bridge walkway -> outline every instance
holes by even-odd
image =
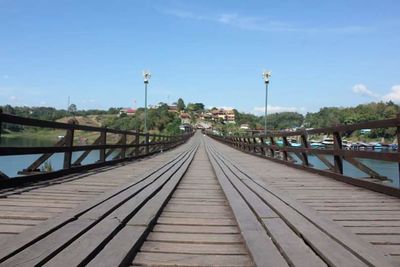
[[[140,249],[133,262],[133,266],[241,266],[254,266],[244,245],[241,234],[228,203],[206,154],[204,146],[200,146],[190,167],[158,219],[154,228]]]
[[[306,201],[310,199],[319,201],[319,197],[328,196],[335,201],[353,196],[392,201],[396,205],[395,198],[372,192],[278,164],[270,165],[269,161],[245,154],[197,133],[193,138],[179,148],[159,156],[159,166],[151,166],[129,182],[83,202],[15,235],[0,242],[0,266],[190,266],[394,266],[399,266],[395,254],[390,253],[340,224],[335,215],[326,213]],[[357,226],[376,235],[374,224],[382,222],[379,218],[362,213],[351,216],[349,222],[357,221],[368,222],[368,226]],[[135,163],[105,171],[109,177],[117,177],[121,168],[126,167],[126,175],[133,175]],[[391,244],[400,243],[395,236]],[[284,187],[287,181],[295,186]],[[386,235],[397,236],[384,232],[379,238]],[[318,189],[310,190],[316,184]],[[384,221],[389,221],[381,214]]]
[[[289,196],[306,207],[315,211],[323,218],[343,227],[346,231],[355,234],[360,238],[370,243],[375,248],[391,258],[396,266],[400,266],[400,199],[348,184],[326,177],[297,169],[245,153],[210,139],[209,142],[221,153],[239,165],[247,172],[258,178],[273,191],[285,196]]]
[[[25,230],[76,207],[82,203],[93,200],[107,192],[118,190],[125,187],[129,184],[137,182],[144,174],[159,167],[164,165],[180,153],[186,150],[188,143],[177,148],[148,158],[144,158],[130,163],[123,163],[110,167],[106,167],[90,171],[80,174],[76,174],[48,181],[41,182],[19,188],[7,189],[0,190],[0,242],[5,239],[10,238]]]

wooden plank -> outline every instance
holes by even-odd
[[[86,202],[75,209],[69,211],[61,216],[49,220],[35,227],[29,229],[11,240],[7,240],[7,244],[0,244],[2,248],[0,251],[0,261],[19,251],[32,243],[42,239],[59,227],[64,225],[75,219],[79,215],[83,214],[111,198],[116,197],[123,192],[136,185],[139,182],[135,181],[135,182],[120,187],[90,202]],[[172,159],[167,160],[167,163],[164,162],[155,168],[145,173],[139,181],[143,180],[156,173],[159,172],[180,160],[186,152],[184,151],[177,155],[173,155]],[[33,219],[47,219],[49,216],[35,214]],[[17,216],[9,213],[6,217],[2,212],[3,218],[21,218],[21,216]],[[31,215],[30,219],[32,219]]]
[[[139,266],[176,266],[176,262],[178,262],[181,264],[177,266],[205,266],[224,267],[247,267],[254,266],[253,262],[248,256],[240,255],[210,255],[206,257],[203,255],[179,254],[163,253],[147,253],[141,252],[136,256],[134,261],[134,265]]]
[[[13,234],[17,234],[29,228],[31,226],[29,225],[16,225],[4,224],[6,225],[1,225],[0,230],[0,234],[6,234],[10,233]]]
[[[169,243],[153,241],[146,241],[140,249],[141,252],[165,253],[194,254],[198,254],[202,255],[206,254],[207,256],[212,255],[247,255],[247,252],[245,248],[242,244],[193,244],[195,243],[189,245],[184,243]]]
[[[400,236],[398,235],[382,235],[378,234],[374,235],[370,234],[372,235],[361,235],[360,237],[372,244],[385,245],[400,245]]]
[[[127,223],[130,219],[141,207],[148,199],[154,196],[163,185],[169,181],[171,176],[176,174],[182,167],[189,159],[192,154],[186,154],[184,158],[177,164],[162,174],[162,176],[153,182],[147,187],[142,190],[109,214],[103,219],[86,232],[80,236],[67,247],[50,260],[47,264],[51,266],[61,266],[67,263],[74,266],[81,264],[85,264],[90,261],[92,257],[97,254],[104,244],[110,241],[114,235],[118,233],[123,225]],[[92,211],[89,212],[81,216],[78,220],[92,219],[97,218],[98,213],[92,214]],[[181,178],[185,170],[183,170],[178,174],[177,179]],[[104,213],[108,211],[108,209],[98,209]]]
[[[171,182],[166,185],[158,192],[156,196],[149,200],[135,216],[127,222],[125,227],[115,236],[112,239],[89,264],[91,266],[113,266],[128,263],[131,261],[136,254],[141,244],[150,228],[154,223],[166,202],[186,171],[193,158],[192,155],[183,166],[175,175],[171,180]]]
[[[239,226],[244,239],[254,261],[257,266],[288,266],[288,264],[272,242],[259,222],[245,202],[231,184],[221,169],[212,157],[208,151],[210,161],[214,168],[217,177],[221,185],[230,204]]]
[[[235,234],[240,233],[239,229],[235,226],[184,226],[174,227],[176,226],[157,224],[153,230],[155,232],[161,232],[182,233],[198,233],[203,234],[201,233],[210,234]]]
[[[373,247],[368,244],[327,219],[318,215],[309,208],[300,203],[295,201],[288,196],[274,189],[273,193],[262,180],[247,170],[245,171],[236,163],[229,161],[230,168],[236,169],[240,172],[244,172],[252,177],[252,181],[247,177],[241,176],[243,182],[247,183],[252,189],[255,192],[274,208],[286,221],[291,223],[297,230],[303,236],[319,255],[323,257],[330,264],[338,264],[343,265],[344,263],[362,266],[364,263],[359,260],[361,259],[377,266],[390,266],[386,258],[378,252],[374,251]],[[315,226],[310,225],[311,220]]]
[[[181,218],[206,218],[213,219],[224,218],[228,218],[230,217],[229,214],[208,213],[193,213],[175,212],[164,212],[163,215],[164,217]]]
[[[265,227],[265,230],[274,242],[274,243],[283,254],[288,262],[295,266],[302,266],[306,267],[311,266],[325,266],[326,264],[313,252],[311,248],[306,245],[302,239],[295,233],[290,228],[274,211],[255,194],[241,182],[246,178],[242,177],[240,178],[225,165],[224,172],[234,187],[242,196],[257,216],[258,220],[262,221]],[[224,162],[219,158],[215,157],[220,166],[224,166]]]
[[[204,225],[213,226],[235,226],[237,222],[233,219],[212,219],[206,218],[208,219],[196,218],[171,218],[162,216],[158,219],[157,223],[159,224],[170,225],[195,225],[206,226]]]
[[[173,233],[151,232],[147,238],[147,240],[152,241],[157,241],[173,243],[177,242],[190,244],[193,243],[200,243],[202,244],[206,243],[219,244],[226,244],[233,243],[242,244],[243,240],[240,234],[225,234],[221,235],[209,234],[200,234],[178,233]]]
[[[82,232],[94,222],[86,219],[86,221],[73,222],[68,224],[63,227],[63,231],[57,231],[52,234],[47,236],[35,243],[35,245],[23,250],[12,257],[8,259],[1,263],[1,265],[8,266],[28,266],[39,265],[50,256],[60,250],[65,246],[65,242],[71,239],[71,233]]]

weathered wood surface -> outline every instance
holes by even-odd
[[[241,237],[240,231],[231,210],[206,155],[204,147],[200,147],[192,164],[161,214],[154,228],[142,246],[133,261],[133,266],[250,266],[254,265]]]
[[[0,241],[11,238],[22,231],[28,228],[43,222],[48,219],[56,216],[77,206],[82,203],[89,201],[107,192],[113,191],[120,187],[124,188],[129,184],[137,182],[139,178],[146,173],[155,169],[163,165],[175,157],[185,149],[186,145],[174,150],[163,153],[157,156],[144,159],[130,163],[121,164],[117,166],[105,168],[78,175],[73,175],[55,180],[37,183],[33,185],[20,188],[0,190]]]
[[[147,213],[152,209],[147,209],[148,205],[153,203],[154,199],[159,200],[160,196],[166,201],[190,164],[196,150],[197,144],[192,144],[182,151],[174,158],[158,169],[153,170],[139,178],[137,182],[109,194],[106,194],[90,203],[82,205],[75,209],[54,219],[22,233],[12,240],[9,240],[1,245],[0,258],[0,264],[6,266],[30,266],[35,265],[58,266],[68,266],[87,265],[98,253],[101,257],[101,252],[105,245],[112,244],[111,240],[118,240],[118,236],[126,237],[124,230],[130,230],[132,222],[135,218],[140,221],[147,217],[146,224],[137,225],[132,232],[136,234],[137,241],[139,245],[154,218],[154,213]],[[126,247],[127,254],[121,254],[124,251],[117,247],[120,254],[115,255],[113,259],[122,262],[131,257],[131,247],[135,247],[134,239],[129,239],[130,243]],[[158,201],[155,209],[157,213],[163,207],[163,202]],[[106,263],[102,266],[111,266]],[[95,264],[98,266],[103,264]]]
[[[398,231],[400,227],[400,199],[344,183],[326,177],[295,169],[241,152],[213,140],[209,140],[215,150],[235,164],[230,166],[236,171],[234,166],[238,166],[253,178],[259,181],[258,185],[250,181],[244,182],[261,196],[261,193],[269,205],[273,204],[271,197],[275,196],[281,199],[285,205],[289,205],[312,221],[334,238],[349,247],[354,246],[353,250],[364,257],[371,252],[369,248],[364,252],[357,250],[370,246],[374,252],[384,254],[395,266],[400,266],[400,235]],[[361,242],[352,239],[346,240],[342,238],[355,236],[360,240],[366,241],[367,245],[363,246]],[[269,191],[269,197],[265,195],[266,187]]]
[[[6,231],[18,233],[0,243],[0,266],[186,266],[394,266],[398,258],[400,209],[398,199],[355,187],[327,178],[296,170],[277,164],[266,167],[270,162],[240,152],[198,134],[188,142],[175,150],[147,160],[80,177],[67,177],[51,183],[33,185],[29,188],[1,191],[4,198],[0,200],[0,226]]]

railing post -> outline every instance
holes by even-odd
[[[127,147],[126,146],[127,136],[126,132],[124,133],[123,133],[121,141],[121,143],[123,146],[121,149],[121,159],[125,159],[126,155],[126,151]]]
[[[135,135],[135,155],[136,157],[139,156],[140,152],[140,146],[139,148],[140,140],[140,136],[138,132],[136,132]]]
[[[261,146],[260,149],[262,155],[265,156],[266,156],[265,146],[265,142],[264,137],[259,137]]]
[[[166,136],[162,136],[161,141],[162,142],[161,147],[161,152],[165,150],[166,150]]]
[[[400,151],[400,114],[397,114],[397,142],[398,147],[397,148],[397,153],[399,153]],[[399,182],[400,180],[400,161],[398,164],[398,172]]]
[[[258,143],[256,137],[253,137],[253,144],[254,142],[253,146],[254,144],[253,148],[253,152],[256,153],[257,153],[257,145]]]
[[[275,156],[275,152],[273,148],[268,149],[270,150],[271,157],[274,158]],[[271,136],[269,137],[270,141],[270,145],[275,145],[275,140],[274,142],[273,136]]]
[[[301,140],[302,146],[303,148],[307,148],[309,147],[308,144],[308,138],[306,130],[303,130],[303,133],[301,135]],[[308,156],[306,152],[302,152],[301,154],[303,158],[303,165],[308,166],[309,166]]]
[[[289,145],[289,143],[286,136],[281,137],[283,138],[283,147],[284,149],[288,147]],[[285,150],[283,150],[283,156],[285,161],[288,161],[288,152]]]
[[[2,121],[0,118],[0,143],[1,145],[1,141],[2,127]],[[3,112],[3,111],[0,107],[0,116]]]
[[[99,151],[99,162],[105,162],[106,160],[106,148],[105,148],[107,140],[107,128],[105,127],[101,130],[100,135],[100,144],[102,147]]]
[[[335,155],[334,153],[334,164],[335,172],[342,174],[343,174],[343,160],[341,156],[339,155]],[[334,152],[339,152],[341,149],[342,151],[342,141],[341,136],[339,132],[333,132],[334,146]]]
[[[71,168],[72,159],[72,155],[73,151],[72,151],[74,136],[74,126],[73,128],[74,122],[75,121],[71,120],[69,122],[70,125],[66,132],[65,139],[65,146],[67,147],[67,151],[64,154],[63,169],[67,169]]]
[[[149,153],[149,133],[146,133],[145,138],[145,154],[148,155]]]

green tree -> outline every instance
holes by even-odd
[[[77,111],[77,106],[74,104],[70,104],[68,108],[68,112],[72,114],[75,114]]]
[[[178,111],[181,111],[185,109],[185,104],[182,98],[179,98],[177,102],[177,107]]]

